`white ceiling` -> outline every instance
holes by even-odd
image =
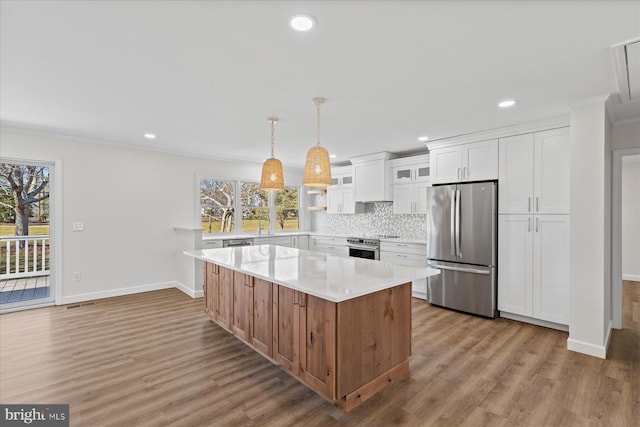
[[[96,140],[205,156],[262,162],[269,154],[268,116],[281,119],[276,128],[276,155],[288,167],[303,167],[306,150],[315,143],[315,109],[310,100],[316,96],[328,99],[322,110],[322,144],[342,162],[351,156],[382,151],[402,152],[426,149],[416,138],[426,134],[432,140],[567,114],[572,103],[618,91],[610,46],[640,36],[640,1],[446,1],[0,1],[0,118],[4,123]],[[287,26],[287,19],[298,12],[313,15],[319,24],[311,33],[295,33]],[[495,104],[506,97],[519,100],[515,108],[501,111]],[[158,135],[154,142],[142,138],[147,131]]]

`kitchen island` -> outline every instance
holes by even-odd
[[[335,256],[317,252],[272,245],[186,251],[189,256],[205,261],[205,311],[212,320],[328,400],[348,411],[408,372],[411,349],[411,281],[440,273],[437,269],[408,267],[378,261]]]

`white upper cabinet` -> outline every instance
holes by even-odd
[[[499,148],[499,213],[506,214],[569,214],[570,158],[570,147],[569,128],[561,128],[552,130],[504,138],[500,139]]]
[[[340,167],[332,168],[332,185],[327,187],[327,212],[331,214],[351,214],[363,211],[364,207],[359,204],[357,205],[354,200],[353,187],[354,177],[351,165],[345,167]]]
[[[498,140],[490,140],[481,142],[463,144],[449,147],[436,148],[431,151],[431,182],[435,184],[440,183],[446,183],[472,181],[493,180],[498,178]]]
[[[411,214],[416,213],[423,214],[427,214],[427,189],[430,185],[430,171],[429,154],[396,159],[389,161],[391,167],[394,185],[393,186],[393,210],[394,214]]]
[[[499,181],[498,185],[499,203],[499,213],[525,214],[532,213],[532,209],[534,186],[534,134],[526,134],[500,139],[499,145]]]
[[[535,133],[534,187],[535,205],[535,212],[543,214],[569,214],[570,184],[570,142],[569,127],[542,132]]]
[[[387,152],[382,152],[369,155],[356,157],[351,159],[353,165],[354,179],[354,200],[357,202],[365,202],[388,201],[392,201],[391,177],[391,173],[389,165],[389,160],[392,155]]]

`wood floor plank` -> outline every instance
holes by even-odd
[[[491,320],[434,307],[414,298],[412,302],[412,352],[409,374],[349,413],[342,412],[212,322],[203,313],[202,300],[194,300],[174,289],[100,300],[82,304],[43,308],[0,315],[0,402],[5,403],[69,403],[72,426],[336,426],[565,426],[606,425],[635,426],[640,416],[640,284],[624,282],[623,329],[613,331],[606,361],[566,350],[567,333],[504,319]]]

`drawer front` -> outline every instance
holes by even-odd
[[[388,242],[384,241],[380,243],[380,250],[388,252],[395,252],[407,254],[411,254],[422,255],[426,257],[426,244],[407,243],[395,242]]]
[[[402,265],[415,267],[426,268],[426,264],[427,260],[426,256],[422,255],[411,254],[407,254],[392,252],[380,251],[380,260],[386,262]]]
[[[346,246],[335,245],[327,244],[317,244],[316,249],[317,251],[334,255],[344,256],[348,256],[348,250]]]
[[[265,244],[285,246],[291,246],[291,237],[286,236],[288,237],[274,237],[258,238],[254,238],[254,244],[257,245]]]
[[[208,241],[203,241],[202,243],[202,247],[203,249],[207,249],[222,248],[223,244],[222,240],[210,240]]]
[[[346,246],[347,243],[346,238],[342,237],[320,236],[317,236],[316,239],[317,245],[337,245]]]

